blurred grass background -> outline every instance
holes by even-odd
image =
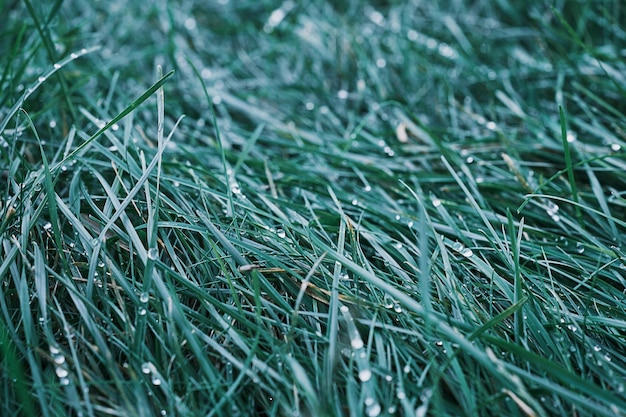
[[[626,33],[623,23],[626,10],[621,1],[500,1],[400,2],[191,1],[97,2],[62,0],[39,3],[27,0],[1,2],[0,119],[0,240],[0,350],[2,415],[190,415],[344,416],[413,415],[608,416],[624,414],[625,257],[623,251]]]

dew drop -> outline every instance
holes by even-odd
[[[153,375],[151,379],[152,384],[156,386],[160,386],[162,384],[162,380],[158,377],[159,376]]]
[[[464,250],[465,248],[463,244],[457,241],[452,246],[452,247],[455,251],[460,252]]]
[[[64,355],[60,354],[55,356],[54,356],[53,360],[57,365],[61,365],[66,362],[66,359]]]
[[[40,76],[38,79],[39,82],[41,83],[45,81],[46,81],[46,77],[44,76]]]
[[[61,68],[62,67],[60,63],[56,63],[53,65],[54,69],[58,69],[57,70]]]
[[[151,364],[148,362],[141,364],[141,369],[142,373],[147,374],[149,374],[151,371]]]
[[[581,254],[585,251],[585,247],[584,246],[581,242],[577,242],[576,245],[576,252],[580,254]]]
[[[138,312],[140,316],[145,316],[147,314],[147,310],[144,308],[140,308]]]
[[[359,379],[363,382],[367,382],[368,381],[372,378],[372,374],[371,370],[367,369],[363,369],[365,370],[361,370],[358,375]]]
[[[473,255],[473,251],[469,248],[466,248],[461,251],[462,256],[463,256],[467,258],[471,257]]]
[[[349,95],[348,91],[341,89],[343,90],[339,90],[337,93],[338,98],[343,100],[347,99]]]
[[[69,372],[63,367],[60,366],[55,369],[55,372],[58,378],[67,378],[69,374]]]
[[[147,303],[149,300],[149,294],[146,292],[144,292],[140,294],[139,302],[140,301],[142,303]]]
[[[375,402],[369,406],[366,406],[366,413],[368,417],[375,417],[379,416],[382,410],[381,409],[381,405],[376,402]]]
[[[158,249],[159,248],[153,247],[149,249],[147,255],[149,259],[153,260],[157,260],[159,255]]]
[[[355,350],[361,349],[365,346],[361,338],[355,337],[355,338],[351,340],[351,347]]]
[[[434,207],[438,207],[441,206],[442,203],[440,199],[435,198],[431,200],[432,204]]]
[[[50,231],[52,228],[52,224],[49,222],[48,222],[44,224],[43,229],[47,231]]]
[[[285,238],[286,236],[286,235],[285,231],[281,228],[277,228],[276,231],[276,235],[280,238]]]
[[[370,185],[366,185],[363,189],[364,192],[370,192],[372,188],[371,187]]]
[[[574,132],[570,130],[568,130],[566,134],[566,139],[568,143],[572,143],[576,141],[577,139],[577,134]]]
[[[70,383],[70,379],[66,377],[62,378],[60,378],[60,384],[63,386],[68,386]]]
[[[621,145],[616,143],[614,143],[610,145],[610,147],[611,151],[616,152],[617,152],[621,150]]]

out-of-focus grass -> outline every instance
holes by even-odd
[[[48,5],[29,2],[0,5],[7,18],[0,37],[0,138],[2,204],[0,208],[0,347],[2,415],[512,415],[620,415],[626,413],[624,340],[624,140],[625,8],[618,2],[383,2],[196,2],[93,3],[67,0]]]

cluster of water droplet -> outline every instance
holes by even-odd
[[[456,242],[452,244],[452,249],[459,253],[463,256],[467,258],[472,257],[473,253],[472,249],[469,248],[464,246],[461,242]]]
[[[156,386],[160,386],[163,382],[163,381],[159,374],[156,370],[154,366],[151,362],[146,362],[141,365],[141,372],[146,375],[149,375],[151,383]]]
[[[52,357],[55,367],[55,373],[59,379],[59,384],[66,386],[70,384],[69,373],[66,363],[66,357],[57,346],[51,345],[49,347],[49,351]]]

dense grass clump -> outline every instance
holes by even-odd
[[[626,415],[626,284],[625,197],[626,95],[626,9],[622,2],[409,1],[333,2],[258,1],[102,2],[70,0],[39,4],[28,0],[0,3],[3,20],[0,43],[0,225],[0,415],[85,416],[392,416],[603,416]]]

